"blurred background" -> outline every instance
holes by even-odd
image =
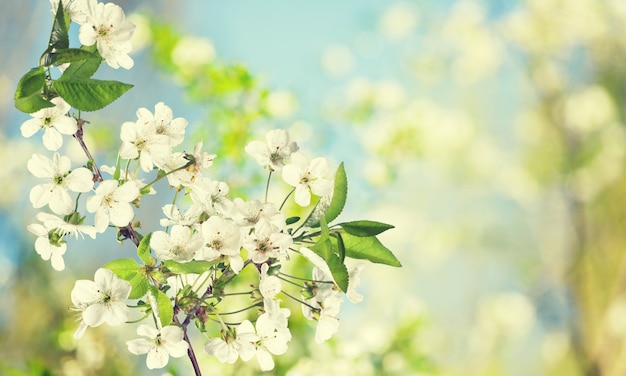
[[[272,128],[286,128],[309,156],[326,156],[334,166],[345,160],[349,183],[348,205],[339,220],[373,219],[397,226],[380,237],[404,264],[402,269],[369,264],[362,274],[363,303],[342,306],[340,331],[330,343],[315,345],[310,326],[295,309],[289,325],[308,334],[294,338],[286,355],[278,357],[275,374],[300,375],[557,375],[626,375],[626,214],[622,207],[626,190],[625,158],[626,50],[626,2],[619,0],[348,1],[283,2],[277,0],[225,2],[193,0],[179,1],[116,1],[136,25],[134,67],[131,71],[103,68],[98,76],[135,84],[134,88],[111,106],[90,115],[88,141],[101,160],[114,164],[121,122],[135,119],[135,109],[165,101],[177,115],[189,119],[191,140],[203,139],[206,150],[217,154],[213,176],[228,182],[236,194],[254,194],[250,182],[262,188],[263,179],[242,148]],[[0,17],[0,89],[0,176],[3,192],[0,205],[0,373],[14,375],[189,375],[188,359],[171,360],[167,369],[148,372],[144,358],[128,354],[124,341],[135,338],[134,328],[97,327],[79,341],[71,339],[75,326],[69,295],[75,279],[90,279],[103,261],[132,255],[132,246],[111,241],[69,241],[64,272],[56,272],[35,253],[26,225],[36,221],[27,194],[35,181],[24,168],[33,151],[42,152],[40,136],[22,139],[18,126],[30,117],[13,109],[12,95],[19,77],[36,64],[46,45],[52,22],[51,7],[47,0],[3,1]],[[254,362],[225,367],[202,353],[198,345],[202,367],[222,374],[246,375],[260,372]],[[66,140],[63,152],[81,159],[77,146]],[[151,215],[140,218],[149,225]]]

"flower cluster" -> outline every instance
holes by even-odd
[[[349,272],[343,260],[349,256],[400,267],[398,260],[374,237],[393,226],[371,221],[357,221],[330,225],[344,207],[348,185],[342,164],[332,177],[327,159],[320,157],[308,159],[282,128],[268,132],[265,141],[251,141],[244,149],[268,174],[264,200],[230,197],[228,182],[212,179],[209,171],[217,155],[204,151],[202,141],[196,143],[191,152],[177,150],[184,143],[188,120],[173,115],[172,109],[161,101],[151,109],[139,108],[134,121],[124,122],[120,128],[120,146],[114,167],[98,166],[83,139],[85,120],[81,118],[81,110],[106,105],[117,97],[112,94],[96,106],[80,100],[80,93],[62,85],[76,78],[86,89],[100,82],[83,78],[71,59],[104,61],[112,67],[131,68],[130,39],[134,28],[117,5],[85,1],[52,0],[56,30],[63,30],[64,14],[80,25],[79,38],[83,46],[96,46],[99,56],[69,49],[61,40],[68,35],[54,36],[42,62],[48,67],[69,60],[64,67],[71,74],[59,84],[50,78],[51,86],[58,88],[52,95],[46,83],[41,92],[30,93],[24,88],[18,89],[21,109],[34,109],[20,128],[24,137],[30,137],[42,128],[44,147],[54,155],[33,154],[26,168],[42,182],[31,189],[29,199],[35,209],[49,208],[35,215],[38,221],[26,227],[36,237],[34,250],[56,270],[64,270],[68,236],[95,238],[113,228],[120,242],[129,241],[136,247],[138,259],[124,258],[111,261],[95,272],[94,280],[77,280],[70,296],[80,322],[74,338],[80,338],[88,327],[128,323],[134,307],[143,319],[151,317],[154,325],[140,324],[136,333],[144,338],[127,340],[128,352],[145,355],[148,369],[166,367],[170,357],[188,356],[197,376],[201,373],[188,332],[191,323],[209,338],[209,325],[219,325],[220,336],[207,339],[203,349],[223,363],[256,359],[262,371],[274,369],[273,355],[284,355],[293,336],[289,327],[290,310],[282,304],[285,298],[301,304],[304,317],[317,321],[316,342],[328,340],[339,328],[339,312],[344,293],[354,303],[363,298],[356,292],[362,263]],[[161,229],[143,230],[139,210],[147,196],[155,194],[159,182],[173,192],[174,199],[162,207]],[[67,135],[73,135],[89,159],[85,165],[73,166],[72,159],[58,153]],[[313,264],[313,276],[286,274],[290,259],[303,257]],[[280,205],[267,200],[274,171],[283,179],[274,183],[289,191]],[[229,302],[236,296],[249,298],[247,307],[231,311]],[[288,207],[299,208],[296,213],[309,211],[308,217],[287,216]],[[42,66],[24,76],[35,81],[43,72]],[[238,313],[246,315],[238,320],[225,322],[223,316]],[[244,284],[253,290],[238,291]],[[59,44],[66,49],[52,53]],[[286,205],[290,197],[296,205]],[[247,267],[253,273],[241,273]]]

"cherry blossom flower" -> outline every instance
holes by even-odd
[[[55,233],[62,237],[69,235],[73,235],[77,240],[80,235],[84,240],[84,234],[86,234],[94,240],[97,232],[94,226],[81,224],[85,218],[80,216],[76,211],[62,218],[52,214],[44,212],[40,212],[36,216],[37,219],[41,221],[46,228],[55,230]]]
[[[155,105],[154,114],[145,108],[141,108],[137,111],[137,115],[140,121],[154,123],[155,125],[155,130],[157,134],[166,136],[171,147],[172,146],[177,146],[183,142],[186,128],[188,124],[188,121],[182,117],[174,118],[172,109],[161,101]]]
[[[281,282],[279,278],[273,275],[268,275],[269,265],[265,263],[261,267],[260,280],[259,285],[259,289],[264,299],[272,299],[281,291],[282,287]]]
[[[221,362],[230,364],[235,363],[240,356],[245,362],[253,358],[256,352],[255,343],[259,338],[255,333],[254,325],[248,320],[244,320],[235,328],[222,333],[224,338],[212,338],[205,346],[205,350],[209,355],[214,356]]]
[[[349,270],[349,281],[348,288],[346,292],[346,296],[351,303],[358,303],[363,300],[363,296],[356,291],[356,289],[360,283],[360,272],[364,269],[365,265],[364,263],[359,263]]]
[[[207,153],[202,150],[202,140],[195,145],[193,154],[185,153],[172,153],[167,161],[163,164],[162,169],[168,174],[167,177],[170,185],[174,187],[182,186],[187,187],[191,187],[195,181],[201,177],[201,174],[211,166],[216,155]]]
[[[288,248],[292,245],[293,241],[290,235],[280,232],[270,224],[265,222],[259,222],[255,228],[255,230],[244,239],[243,245],[249,252],[248,256],[254,263],[258,264],[266,262],[270,258],[281,258],[286,256]]]
[[[202,206],[205,213],[209,215],[214,215],[227,216],[233,209],[233,202],[226,196],[229,192],[229,186],[224,182],[209,179],[200,177],[202,178],[197,179],[190,185],[191,189],[190,196],[194,203]]]
[[[75,192],[87,192],[93,188],[93,175],[88,169],[81,167],[71,171],[71,162],[69,157],[60,155],[56,152],[51,160],[41,154],[34,154],[27,163],[28,170],[36,177],[49,179],[48,183],[40,184],[33,187],[30,192],[29,198],[34,208],[39,208],[48,205],[53,212],[57,214],[68,214],[73,210],[74,202],[69,193],[68,190]]]
[[[172,225],[180,225],[192,227],[197,224],[199,220],[202,213],[202,208],[198,205],[192,205],[182,214],[179,208],[172,204],[167,204],[162,207],[163,212],[167,218],[160,219],[160,225],[164,227]]]
[[[58,234],[51,232],[52,228],[45,226],[45,224],[34,223],[27,226],[27,230],[36,236],[35,245],[35,250],[41,257],[45,261],[50,260],[53,268],[58,271],[61,271],[65,269],[65,265],[63,257],[68,247]]]
[[[157,133],[155,121],[143,120],[141,118],[135,122],[124,122],[121,127],[120,136],[122,143],[119,153],[120,157],[126,159],[135,159],[139,158],[140,166],[144,172],[150,172],[154,166],[161,167],[170,158],[171,150],[168,137],[165,135]],[[140,114],[140,110],[136,113]]]
[[[177,358],[186,356],[189,345],[183,338],[183,332],[180,327],[172,325],[159,329],[143,324],[138,327],[136,334],[147,337],[151,340],[142,338],[131,340],[126,342],[129,351],[134,354],[139,355],[147,353],[146,364],[149,369],[158,369],[166,366],[170,356]]]
[[[338,294],[333,294],[322,302],[315,302],[320,308],[318,323],[316,331],[315,339],[317,343],[322,343],[330,338],[338,331],[339,325],[338,313],[339,313],[341,304],[343,300],[342,296]]]
[[[74,22],[80,25],[86,21],[87,15],[89,11],[88,2],[81,0],[64,0],[62,1],[65,13],[65,14],[69,15],[70,19]],[[59,3],[59,0],[50,0],[52,7],[52,12],[56,15]]]
[[[223,255],[228,256],[235,256],[240,254],[241,246],[241,232],[239,228],[233,221],[217,216],[212,216],[202,224],[202,232],[205,245],[203,249],[203,259],[210,261],[215,259]]]
[[[236,210],[233,211],[233,218],[235,221],[244,231],[249,232],[249,229],[261,221],[266,221],[279,230],[283,230],[286,226],[284,213],[280,212],[277,208],[275,204],[269,202],[263,203],[258,200],[244,201],[238,197],[233,200]]]
[[[130,202],[134,201],[139,195],[139,191],[134,181],[128,181],[119,186],[117,180],[105,180],[95,189],[95,195],[88,198],[86,202],[86,207],[88,211],[95,214],[95,227],[97,231],[101,233],[105,231],[109,222],[118,227],[126,226],[134,218],[134,212]]]
[[[71,293],[71,298],[76,310],[81,312],[82,321],[74,335],[74,338],[81,338],[88,326],[95,327],[105,323],[112,326],[120,325],[128,320],[129,310],[125,303],[131,291],[131,286],[129,282],[121,279],[108,269],[100,268],[95,272],[94,281],[88,280],[77,280]]]
[[[287,326],[285,321],[284,325],[277,326],[276,320],[270,316],[270,313],[264,313],[258,317],[256,324],[256,333],[259,338],[256,348],[256,357],[261,370],[266,371],[273,370],[275,365],[271,355],[282,355],[287,351],[288,347],[287,343],[291,340],[292,336]]]
[[[126,20],[124,12],[118,5],[111,3],[99,3],[95,0],[86,0],[88,10],[87,15],[79,30],[79,42],[87,47],[96,44],[98,51],[110,67],[116,69],[120,67],[128,69],[133,68],[134,62],[128,54],[132,49],[131,39],[135,29],[135,25],[131,22]]]
[[[190,227],[178,225],[174,225],[171,230],[171,235],[163,231],[154,231],[150,240],[150,247],[154,249],[157,256],[163,260],[173,260],[179,262],[190,262],[202,245],[202,236],[198,233],[193,231]]]
[[[70,109],[70,105],[65,102],[61,97],[56,97],[50,100],[55,106],[41,109],[31,114],[32,118],[22,123],[20,128],[22,136],[28,138],[35,134],[40,129],[44,130],[43,137],[43,143],[46,148],[51,151],[56,151],[62,146],[63,142],[62,134],[69,135],[73,135],[77,130],[77,123],[75,119],[66,115]]]
[[[327,174],[329,170],[328,161],[324,158],[320,157],[312,159],[309,164],[306,158],[302,153],[297,152],[292,154],[291,159],[292,163],[285,166],[282,171],[282,176],[284,181],[295,188],[295,200],[298,205],[305,207],[310,204],[311,196],[311,192],[318,196],[324,196],[329,194],[333,188],[332,180],[324,178]]]
[[[272,171],[280,171],[284,165],[288,163],[290,155],[298,150],[298,145],[294,142],[289,143],[289,136],[287,131],[280,129],[276,129],[267,133],[266,138],[266,143],[256,140],[251,142],[245,147],[245,151],[250,155],[263,167],[268,167]]]

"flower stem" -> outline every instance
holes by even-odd
[[[93,177],[93,182],[101,182],[104,180],[100,171],[85,143],[83,139],[83,125],[87,122],[84,120],[79,118],[77,121],[77,132],[72,136],[78,141],[87,157],[92,169]]]
[[[193,347],[187,333],[187,325],[182,325],[180,323],[177,316],[175,314],[172,320],[177,324],[182,326],[183,334],[183,338],[188,345],[187,353],[193,368],[196,376],[201,376],[201,370],[198,363]]]
[[[269,189],[270,182],[273,170],[271,168],[268,175],[267,183],[266,184],[265,193],[264,202],[267,202]]]

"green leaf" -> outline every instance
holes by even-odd
[[[69,36],[68,31],[69,25],[71,21],[68,14],[67,16],[63,7],[63,2],[59,1],[50,36],[48,47],[49,50],[55,49],[57,50],[64,49],[69,47]]]
[[[72,63],[86,60],[91,59],[95,59],[99,65],[101,61],[100,56],[84,49],[76,48],[67,48],[65,49],[57,50],[48,54],[47,64],[43,64],[46,66],[54,65],[56,66],[67,63]]]
[[[402,266],[400,262],[391,251],[382,244],[375,236],[365,237],[356,236],[343,232],[341,235],[345,248],[347,257],[359,259],[365,259],[375,263],[385,264],[396,267],[400,267]]]
[[[131,292],[128,299],[138,299],[144,296],[148,291],[149,285],[148,281],[146,277],[140,273],[137,273],[133,278],[128,281],[131,285]]]
[[[344,208],[347,196],[347,190],[348,186],[346,172],[345,173],[344,163],[342,162],[339,166],[335,175],[334,183],[334,187],[332,199],[330,204],[326,212],[325,217],[327,223],[329,223],[338,217]]]
[[[333,245],[328,237],[327,239],[322,239],[312,247],[310,249],[324,259],[330,270],[334,281],[342,291],[346,292],[348,287],[349,275],[346,267],[337,253],[333,251]]]
[[[113,260],[102,266],[110,270],[122,279],[129,281],[134,278],[139,272],[139,266],[135,260],[131,258],[125,258]]]
[[[157,308],[157,312],[156,312],[163,327],[167,326],[172,322],[173,314],[173,308],[172,304],[170,300],[165,293],[159,290],[154,286],[150,286],[150,292],[156,301]]]
[[[152,233],[149,233],[141,239],[141,241],[137,249],[137,253],[140,259],[147,265],[152,266],[155,264],[155,260],[151,257],[150,252],[150,240]]]
[[[379,222],[366,220],[360,220],[339,224],[344,229],[346,233],[356,236],[361,237],[365,237],[374,236],[379,234],[387,230],[394,228],[395,226]]]
[[[189,273],[197,274],[201,274],[205,272],[211,268],[216,263],[207,261],[195,260],[185,263],[179,263],[171,260],[167,260],[163,262],[164,266],[168,268],[170,272],[177,274],[191,274]]]
[[[339,255],[342,262],[344,262],[346,254],[345,245],[342,238],[341,233],[337,232],[333,232],[331,235],[336,238],[336,244],[338,252]]]
[[[286,219],[286,225],[290,225],[295,223],[299,221],[300,219],[301,218],[297,216],[293,216]]]
[[[82,46],[81,49],[90,53],[95,57],[93,58],[72,62],[68,68],[63,73],[59,80],[68,81],[80,79],[88,79],[97,71],[102,61],[95,44],[92,46]]]
[[[141,268],[134,259],[128,258],[120,259],[113,260],[103,266],[105,268],[110,270],[120,278],[129,282],[132,289],[128,299],[138,299],[145,295],[148,290],[148,282],[146,276],[140,272]]]
[[[63,79],[63,75],[59,80],[53,82],[53,86],[61,97],[74,108],[83,111],[96,111],[110,104],[131,88],[134,86],[132,85],[110,80],[82,79]]]
[[[42,98],[42,91],[45,85],[46,75],[43,67],[31,68],[25,75],[20,78],[14,95],[15,107],[22,112],[30,114],[47,107],[54,107],[54,104]]]

